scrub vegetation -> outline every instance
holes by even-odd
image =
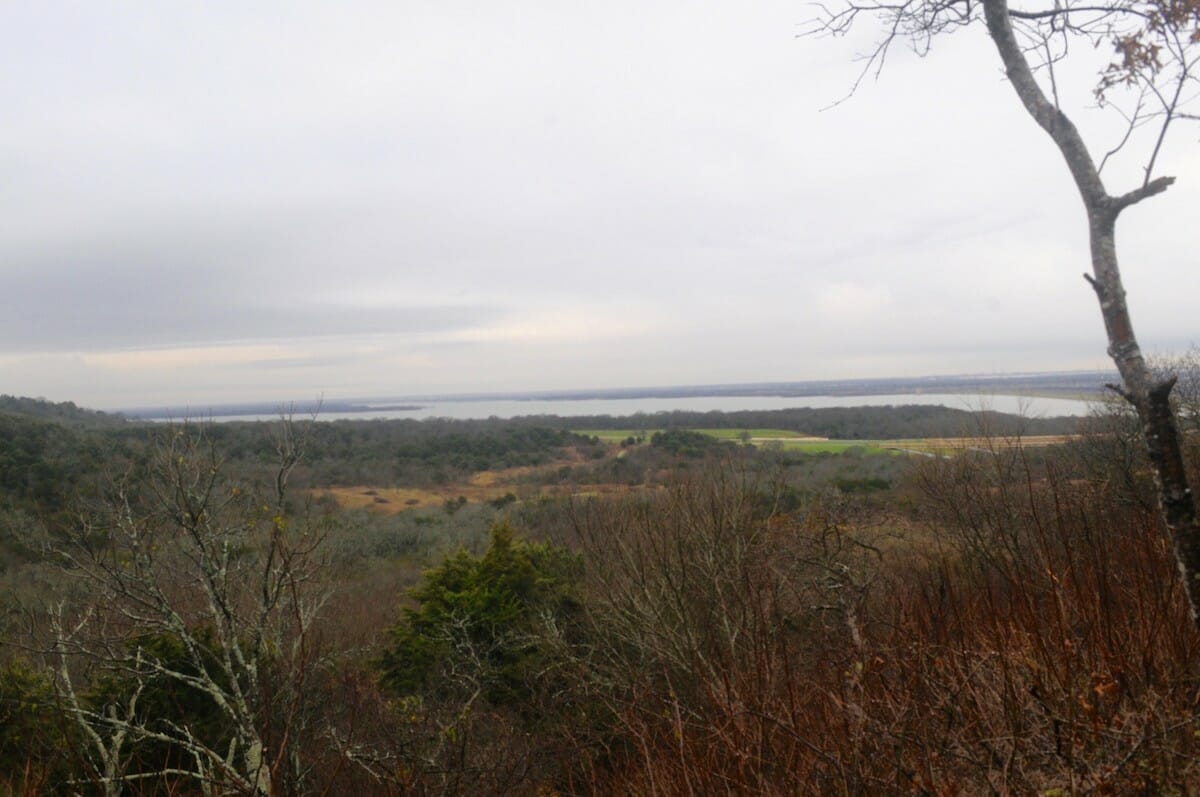
[[[0,414],[4,456],[0,577],[5,602],[0,663],[0,794],[710,794],[1187,793],[1198,777],[1200,653],[1160,520],[1136,422],[1119,407],[1082,422],[903,407],[777,413],[753,425],[741,418],[671,414],[651,418],[326,422],[284,418],[274,423],[157,426],[25,401]],[[875,435],[811,441],[856,419]],[[1044,433],[1025,445],[1022,426]]]

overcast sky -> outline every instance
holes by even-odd
[[[849,40],[797,38],[814,11],[807,2],[460,2],[62,2],[0,5],[0,390],[103,408],[462,392],[696,384],[1108,367],[1095,297],[1080,276],[1088,266],[1083,213],[1064,165],[1016,100],[982,31],[964,31],[938,42],[925,60],[896,50],[880,78],[834,109],[821,110],[848,92],[874,30]],[[1119,243],[1134,320],[1149,351],[1179,350],[1195,338],[1200,151],[1195,127],[1173,137],[1162,164],[1180,183],[1122,217]],[[1100,151],[1120,135],[1102,113],[1082,110],[1080,120]],[[1113,192],[1134,187],[1139,162],[1133,155],[1105,170]],[[1092,77],[1080,68],[1077,97],[1086,105]]]

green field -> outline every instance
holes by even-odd
[[[588,437],[594,437],[604,442],[615,443],[619,443],[630,437],[644,436],[647,440],[659,429],[636,430],[630,429],[601,429],[597,430],[572,430],[572,433]]]
[[[692,430],[723,440],[740,440],[747,435],[753,440],[766,439],[782,439],[805,438],[803,434],[791,430],[769,429],[700,429]]]
[[[792,430],[752,428],[754,429],[700,428],[687,430],[707,435],[722,441],[735,442],[742,441],[748,435],[751,443],[758,446],[769,445],[787,450],[808,453],[841,453],[849,449],[860,449],[867,454],[897,453],[889,450],[894,446],[909,448],[920,448],[919,441],[899,441],[835,440],[812,438]],[[604,442],[617,444],[631,437],[642,436],[646,442],[660,429],[582,429],[573,431],[577,434],[597,438]]]
[[[817,454],[825,453],[838,454],[854,448],[867,455],[910,454],[929,456],[950,456],[974,449],[978,450],[994,444],[977,438],[948,438],[861,440],[812,438],[792,430],[768,429],[699,428],[689,430],[723,441],[736,443],[748,438],[753,445],[775,447],[787,451]],[[597,438],[606,443],[618,444],[631,437],[642,437],[645,444],[659,429],[592,429],[588,430],[574,430],[576,434]],[[1025,446],[1063,443],[1067,438],[1061,435],[1023,437],[1020,441]]]
[[[896,453],[892,448],[892,441],[850,440],[830,440],[799,439],[791,440],[766,441],[774,445],[778,445],[782,450],[806,453],[842,453],[851,449],[861,450],[865,454],[876,455]]]
[[[739,441],[748,433],[752,441],[803,439],[804,435],[796,431],[775,429],[745,429],[701,428],[688,430],[710,436],[720,440]],[[576,434],[597,438],[606,442],[620,442],[630,437],[644,436],[648,440],[655,433],[663,429],[583,429],[572,431]]]

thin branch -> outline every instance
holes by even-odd
[[[1119,142],[1105,153],[1097,167],[1097,172],[1102,173],[1106,164],[1112,156],[1121,151],[1128,143],[1134,131],[1143,122],[1142,113],[1145,96],[1145,89],[1143,89],[1139,96],[1133,112],[1127,115],[1118,108],[1117,110],[1127,121],[1125,133]]]
[[[1067,18],[1071,14],[1095,12],[1104,16],[1119,14],[1148,19],[1148,15],[1138,9],[1130,7],[1119,7],[1112,5],[1088,6],[1073,5],[1069,4],[1041,11],[1024,11],[1019,9],[1009,8],[1009,16],[1016,19],[1029,21],[1042,20],[1051,20]]]

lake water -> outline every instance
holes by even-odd
[[[802,407],[811,408],[902,405],[939,405],[970,411],[985,409],[1034,417],[1079,416],[1088,414],[1092,402],[1073,399],[984,394],[899,394],[895,395],[785,397],[779,396],[703,396],[659,398],[520,400],[481,399],[477,400],[442,400],[423,402],[416,398],[407,404],[420,405],[418,409],[366,411],[346,413],[322,412],[319,420],[415,419],[438,418],[465,419],[507,418],[536,415],[555,415],[565,417],[596,415],[624,416],[674,411],[708,411],[773,410]],[[216,421],[257,420],[274,420],[278,415],[215,416]]]

